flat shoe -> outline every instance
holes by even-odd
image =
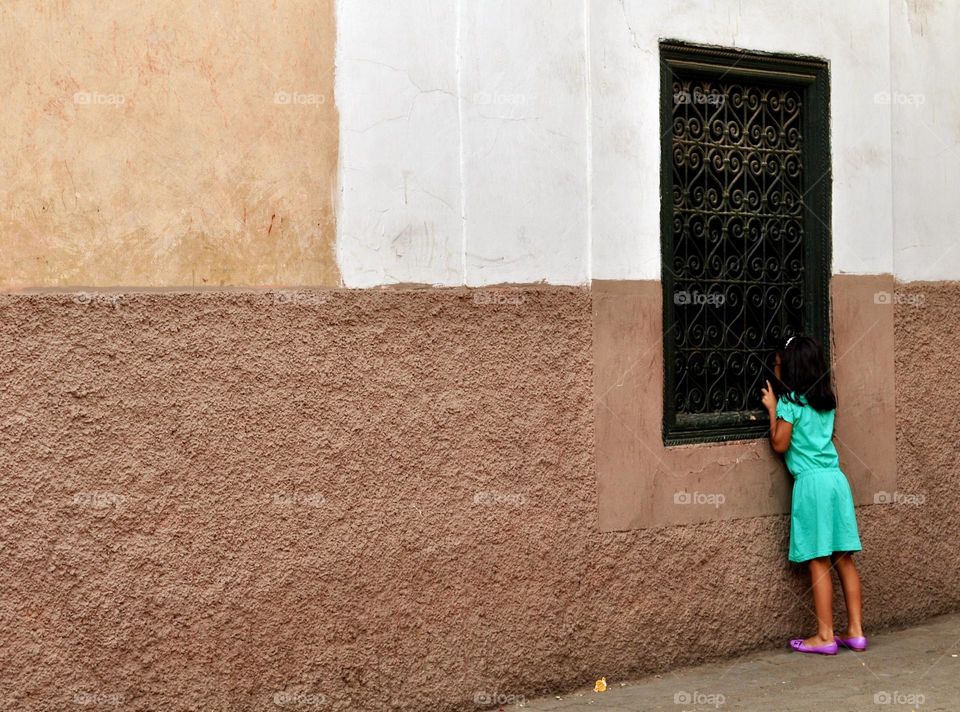
[[[804,643],[802,639],[790,639],[790,647],[795,651],[805,653],[825,655],[836,655],[838,651],[838,645],[836,641],[820,646],[809,646]]]
[[[868,642],[866,636],[858,636],[847,638],[835,637],[835,642],[842,647],[859,652],[864,652],[867,648]]]

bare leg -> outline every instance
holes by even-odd
[[[832,555],[833,561],[839,576],[847,609],[848,621],[845,637],[858,637],[863,635],[862,624],[862,606],[861,585],[859,576],[854,561],[849,553],[840,553]]]
[[[818,627],[818,634],[803,641],[810,646],[820,646],[834,642],[832,601],[833,595],[833,586],[831,574],[831,561],[829,557],[823,557],[809,560],[811,578],[811,584]]]

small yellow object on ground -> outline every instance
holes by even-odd
[[[594,691],[597,692],[603,692],[607,690],[607,684],[606,679],[607,678],[603,677],[595,682]]]

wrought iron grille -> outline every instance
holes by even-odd
[[[742,66],[745,54],[732,51],[717,68],[708,61],[721,51],[683,46],[668,50],[668,107],[664,107],[664,251],[665,437],[668,442],[754,436],[767,427],[760,403],[760,388],[770,375],[775,349],[790,335],[810,332],[824,340],[826,303],[823,238],[828,219],[813,213],[824,196],[815,189],[828,167],[819,155],[812,156],[807,134],[813,124],[815,142],[823,140],[817,129],[827,116],[811,118],[823,102],[809,87],[816,87],[817,70],[802,83],[778,66],[766,71],[755,62],[771,61],[768,55],[750,55],[750,66]],[[811,164],[818,172],[811,181]]]

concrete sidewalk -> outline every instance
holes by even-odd
[[[802,655],[788,650],[763,652],[727,661],[673,671],[654,677],[628,682],[607,679],[608,691],[599,694],[590,689],[524,703],[524,710],[560,712],[587,710],[594,712],[678,712],[700,710],[786,712],[816,710],[856,711],[915,710],[919,712],[960,711],[960,614],[952,614],[903,630],[872,635],[868,652],[841,651],[837,656]]]

